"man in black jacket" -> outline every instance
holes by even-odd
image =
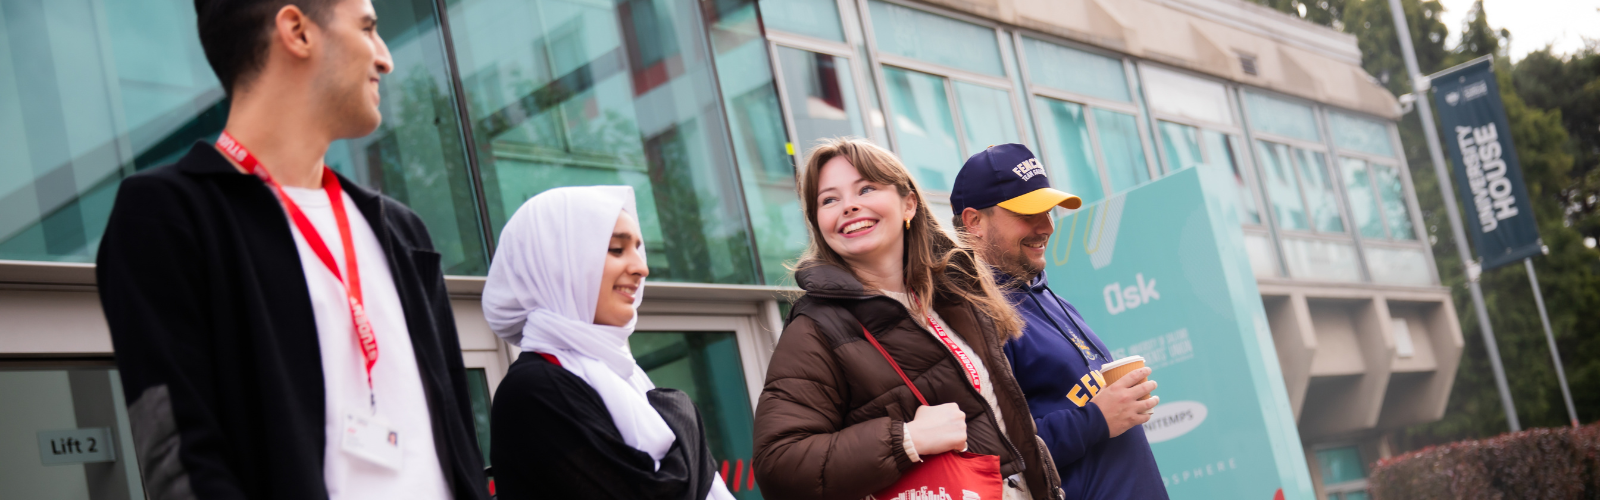
[[[229,120],[217,146],[199,142],[178,163],[131,176],[122,182],[98,255],[97,277],[129,408],[136,453],[150,498],[438,498],[481,499],[487,497],[480,453],[475,443],[464,368],[437,254],[418,215],[397,202],[347,181],[321,163],[332,141],[369,134],[380,124],[378,81],[393,65],[369,0],[198,0],[200,38],[212,67],[232,98]]]

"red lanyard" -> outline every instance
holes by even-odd
[[[925,312],[925,319],[935,335],[951,350],[967,373],[975,389],[981,390],[980,376],[975,365],[964,351],[947,335],[945,331],[931,315]],[[913,302],[921,309],[920,300],[914,291],[908,290]]]
[[[285,192],[282,187],[247,149],[225,130],[217,140],[217,147],[249,172],[257,176],[273,190],[288,213],[291,220],[318,258],[345,288],[354,328],[365,363],[369,393],[372,389],[372,370],[378,358],[378,345],[364,307],[358,264],[348,217],[340,184],[333,172],[323,165],[322,186],[331,203],[343,249],[347,277],[341,273],[336,261],[319,233],[296,203]],[[371,397],[375,408],[375,393]]]

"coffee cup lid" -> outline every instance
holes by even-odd
[[[1105,372],[1110,370],[1136,361],[1140,362],[1144,362],[1145,360],[1142,356],[1136,355],[1125,357],[1103,365],[1100,369],[1101,372]]]

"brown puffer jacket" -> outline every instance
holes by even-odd
[[[999,456],[1005,478],[1022,471],[1035,500],[1059,499],[1059,478],[1036,429],[992,322],[970,304],[943,296],[934,297],[935,311],[972,346],[987,368],[1010,436],[1002,436],[992,411],[948,349],[912,319],[908,310],[894,299],[867,290],[851,273],[834,266],[817,266],[797,272],[796,278],[805,294],[795,305],[770,362],[756,414],[754,469],[765,498],[776,500],[857,500],[889,486],[914,464],[903,450],[903,424],[913,418],[920,403],[878,351],[862,336],[861,325],[869,329],[933,406],[955,401],[967,415],[968,448],[971,452]]]

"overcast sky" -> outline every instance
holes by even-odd
[[[1553,52],[1560,54],[1572,53],[1583,47],[1582,37],[1600,40],[1600,0],[1484,0],[1489,23],[1492,27],[1508,29],[1512,33],[1511,57],[1518,61],[1526,54],[1553,43]],[[1446,10],[1441,19],[1452,33],[1448,45],[1453,48],[1459,41],[1462,22],[1475,0],[1439,0]]]

